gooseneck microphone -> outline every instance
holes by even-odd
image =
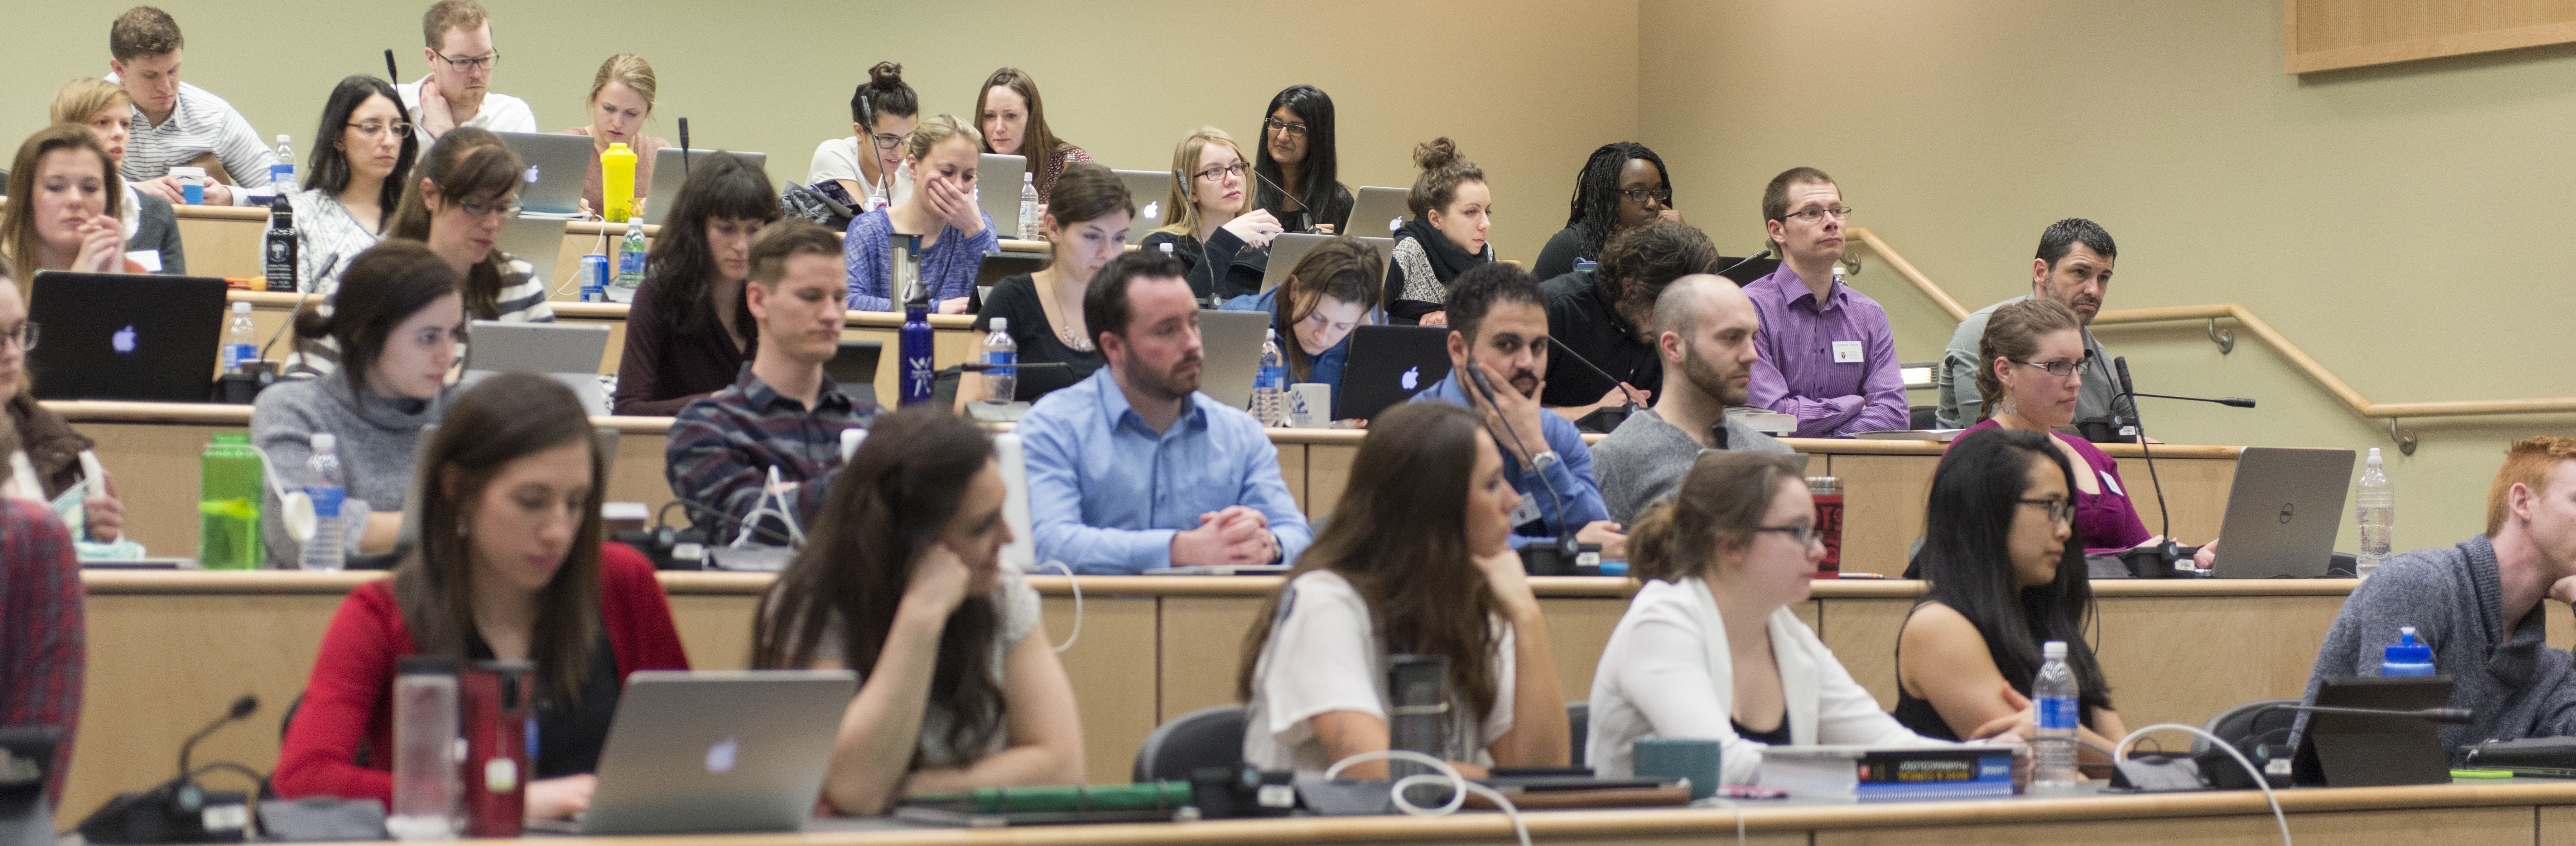
[[[1715,272],[1721,275],[1756,260],[1770,256],[1772,252],[1769,248],[1765,248],[1750,256],[1740,259],[1724,268]]]
[[[2150,563],[2156,568],[2150,572],[2140,572],[2136,561],[2128,562],[2134,574],[2144,577],[2162,577],[2171,575],[2185,559],[2170,530],[2170,514],[2153,461],[2149,439],[2144,433],[2142,418],[2136,412],[2136,395],[2124,357],[2114,357],[2113,363],[2121,394],[2129,397],[2133,422],[2138,432],[2137,441],[2150,474],[2151,484],[2156,494],[2162,523],[2161,542],[2148,551],[2153,557]]]
[[[683,162],[684,180],[690,169],[690,138],[687,117],[678,117],[677,122],[680,145],[683,152]]]
[[[2420,719],[2439,724],[2466,724],[2474,721],[2474,710],[2465,708],[2441,707],[2418,709],[2388,709],[2330,706],[2294,705],[2268,705],[2264,710],[2287,710],[2307,713],[2352,716],[2410,718]]]
[[[215,731],[230,723],[247,717],[256,712],[260,703],[254,694],[244,694],[233,702],[225,714],[219,717],[192,735],[184,742],[180,752],[178,773],[181,779],[189,777],[192,773],[189,763],[194,746]]]
[[[394,52],[390,47],[383,51],[388,73],[388,82],[399,85],[401,78],[395,60]]]
[[[2255,408],[2257,404],[2254,399],[2238,397],[2208,398],[2129,392],[2128,396],[2204,402],[2239,408]],[[2126,385],[2125,379],[2123,385],[2125,391]]]

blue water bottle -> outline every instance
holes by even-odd
[[[2430,676],[2436,674],[2431,647],[2419,642],[2415,627],[2403,625],[2400,629],[2400,641],[2385,647],[2380,675],[2384,677],[2397,676]]]
[[[936,381],[933,332],[927,320],[929,294],[921,279],[918,253],[920,240],[918,235],[889,234],[890,263],[906,316],[900,332],[901,378],[898,401],[905,406],[931,402]]]

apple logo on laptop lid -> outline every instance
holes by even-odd
[[[1400,382],[1401,388],[1408,391],[1416,390],[1419,383],[1419,366],[1409,368],[1401,375]]]
[[[705,760],[706,770],[711,774],[726,774],[735,766],[738,753],[738,741],[731,736],[709,747]]]
[[[137,334],[135,328],[130,324],[112,334],[111,341],[112,350],[120,354],[131,354],[137,349]]]

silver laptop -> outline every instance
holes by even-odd
[[[1395,228],[1411,217],[1407,201],[1411,189],[1365,186],[1358,189],[1352,210],[1343,233],[1359,237],[1391,238]]]
[[[568,218],[578,214],[591,162],[595,159],[591,137],[576,135],[497,132],[503,143],[529,166],[518,198],[523,208],[522,214]]]
[[[562,218],[523,215],[507,222],[497,240],[496,247],[503,252],[526,261],[533,267],[535,278],[552,288],[565,238],[568,222]]]
[[[1023,156],[985,153],[979,156],[976,186],[979,208],[991,217],[998,236],[1007,239],[1017,239],[1019,231],[1020,188],[1027,161]]]
[[[659,226],[674,206],[684,186],[689,170],[683,163],[683,151],[676,147],[665,147],[656,151],[653,166],[653,176],[646,194],[645,221],[648,225]],[[685,153],[688,165],[703,164],[710,156],[723,152],[742,158],[756,170],[765,169],[766,153],[708,149],[693,149]]]
[[[572,389],[582,402],[587,413],[596,416],[608,415],[607,397],[598,377],[611,332],[609,326],[592,324],[501,322],[477,320],[471,323],[466,369],[462,383],[466,388],[496,373],[529,372],[548,376]]]
[[[1266,311],[1223,311],[1202,309],[1199,314],[1203,351],[1201,392],[1238,409],[1249,410],[1262,347],[1272,316]]]
[[[1268,292],[1283,284],[1291,275],[1295,266],[1307,253],[1339,236],[1316,234],[1283,233],[1274,237],[1269,247],[1268,263],[1261,285],[1261,291]]]
[[[2344,511],[2355,455],[2351,449],[2246,447],[2240,452],[2220,534],[2221,543],[2211,565],[2214,578],[2318,577],[2325,574]],[[2151,493],[2137,490],[2132,485],[2131,497]]]
[[[1173,183],[1172,173],[1166,171],[1114,170],[1127,190],[1136,209],[1128,230],[1127,244],[1138,245],[1145,236],[1180,217],[1174,210],[1167,208]]]
[[[639,671],[629,676],[598,760],[596,786],[588,809],[577,821],[578,832],[587,835],[652,835],[706,833],[789,832],[800,830],[811,815],[828,769],[838,726],[858,687],[852,671]]]

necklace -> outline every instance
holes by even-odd
[[[1066,346],[1078,352],[1088,353],[1093,351],[1093,345],[1089,338],[1080,333],[1075,333],[1069,325],[1058,325],[1056,329],[1056,335]],[[1081,313],[1065,305],[1062,300],[1062,286],[1050,280],[1047,285],[1050,290],[1051,298],[1058,307],[1058,312],[1069,319],[1073,315]]]

